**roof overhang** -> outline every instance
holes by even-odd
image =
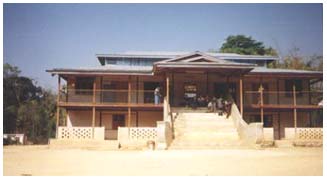
[[[252,70],[255,66],[253,64],[239,63],[232,62],[224,60],[198,52],[193,53],[182,56],[176,58],[165,60],[154,63],[153,70],[155,74],[163,72],[173,71],[176,72],[185,72],[190,70],[194,70],[201,71],[223,73],[223,74],[233,72],[231,73],[243,74],[247,73]]]
[[[323,74],[318,72],[316,74],[315,72],[311,73],[302,73],[284,72],[249,72],[249,73],[245,75],[248,77],[259,77],[257,76],[264,77],[272,77],[289,78],[318,78],[323,79]]]
[[[90,76],[94,76],[111,75],[147,75],[145,76],[153,75],[152,71],[142,71],[144,72],[138,71],[115,71],[103,70],[99,70],[77,69],[54,69],[50,70],[47,70],[45,71],[51,73],[51,75],[60,75],[62,76],[67,75],[71,75]]]

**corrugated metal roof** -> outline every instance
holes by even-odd
[[[153,73],[153,66],[135,66],[115,65],[108,65],[104,66],[91,67],[69,68],[56,68],[49,70],[45,70],[48,72],[55,74],[69,74],[77,72],[80,73],[90,74],[94,73],[95,74],[99,73],[98,74],[102,73],[106,74],[131,74],[129,75],[135,74],[152,75]],[[258,73],[263,74],[291,74],[295,75],[298,74],[319,75],[319,76],[323,74],[323,72],[321,71],[296,70],[292,69],[278,69],[259,67],[255,67],[248,73],[250,74],[254,73],[254,74]]]
[[[176,58],[176,57],[192,53],[195,53],[193,52],[187,51],[189,52],[183,51],[176,52],[170,51],[129,51],[121,53],[100,54],[96,54],[97,57],[115,57],[136,58]],[[219,58],[229,60],[278,60],[279,58],[274,56],[270,56],[252,55],[243,55],[232,53],[222,53],[202,52],[205,54]]]
[[[303,70],[287,69],[282,69],[268,68],[260,67],[256,67],[250,72],[253,73],[302,73],[300,74],[307,73],[309,74],[316,73],[314,74],[319,73],[323,74],[322,73],[324,72],[320,71],[313,71]]]
[[[92,72],[115,73],[141,73],[152,74],[153,67],[151,66],[132,66],[114,65],[107,65],[105,66],[89,67],[71,68],[56,68],[49,70],[46,71],[49,72]]]

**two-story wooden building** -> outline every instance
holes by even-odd
[[[163,104],[154,104],[154,89],[159,86],[163,97],[167,97],[168,104],[172,107],[186,107],[186,97],[190,95],[197,97],[201,96],[222,97],[231,96],[239,108],[244,120],[248,122],[264,122],[264,127],[269,127],[273,129],[274,139],[281,139],[285,136],[284,129],[288,127],[307,127],[322,126],[322,105],[317,104],[322,101],[322,87],[323,72],[312,71],[267,68],[268,64],[278,60],[278,57],[265,56],[243,55],[222,53],[182,52],[129,52],[117,54],[96,54],[100,65],[96,67],[74,68],[56,68],[46,71],[58,77],[58,114],[57,126],[93,128],[93,134],[88,133],[87,136],[94,137],[94,129],[102,127],[105,139],[117,139],[117,127],[155,127],[157,121],[163,121]],[[60,109],[65,110],[67,115],[59,120]]]

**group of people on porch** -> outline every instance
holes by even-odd
[[[233,98],[228,93],[227,97],[223,98],[220,95],[218,98],[214,96],[212,98],[208,96],[209,95],[203,96],[204,95],[190,97],[186,95],[184,97],[185,106],[188,107],[192,107],[190,108],[195,109],[198,107],[207,107],[209,112],[217,112],[220,116],[226,113],[227,117],[230,115],[231,110],[231,106],[233,103]],[[156,104],[160,104],[162,95],[161,94],[160,89],[161,91],[160,87],[156,87],[154,91],[154,103]]]
[[[195,109],[198,107],[207,107],[209,112],[217,112],[220,116],[224,114],[227,114],[225,115],[229,116],[231,111],[231,106],[233,102],[233,100],[231,97],[223,98],[220,95],[218,98],[214,96],[213,97],[205,96],[199,95],[201,96],[195,96],[192,98],[190,98],[184,97],[186,107],[192,107],[190,108]]]

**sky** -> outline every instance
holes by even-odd
[[[323,15],[322,4],[4,4],[3,23],[3,40],[4,62],[20,67],[23,75],[30,77],[37,81],[39,85],[51,89],[56,89],[57,78],[44,71],[48,69],[59,68],[90,67],[99,65],[95,54],[114,53],[128,51],[206,51],[210,49],[218,50],[229,35],[243,34],[263,42],[265,46],[277,49],[281,56],[285,55],[294,47],[300,48],[300,54],[306,56],[323,54]]]

